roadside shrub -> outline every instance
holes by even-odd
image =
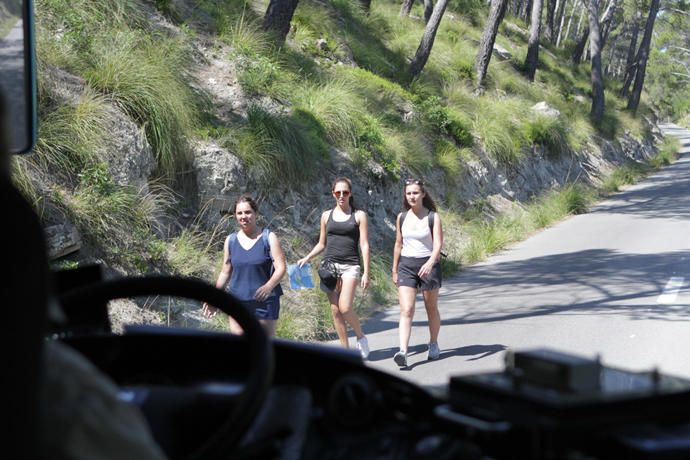
[[[541,145],[545,147],[550,154],[557,156],[568,151],[567,133],[564,126],[559,118],[537,114],[533,116],[524,120],[521,127],[523,136],[533,145]]]
[[[677,138],[665,137],[656,155],[650,159],[650,165],[655,168],[659,168],[671,164],[677,157],[681,146],[680,142]]]
[[[198,118],[197,103],[183,77],[187,62],[181,44],[161,37],[156,39],[139,33],[122,31],[102,38],[95,46],[98,51],[85,75],[90,84],[98,90],[110,95],[127,113],[144,126],[148,139],[152,146],[162,173],[171,177],[187,168],[191,160],[191,156],[187,141]]]
[[[289,115],[274,114],[256,105],[248,108],[247,125],[242,127],[235,136],[225,140],[237,152],[251,175],[259,184],[284,183],[307,180],[320,168],[327,154],[327,147],[323,140],[325,133],[316,119],[310,114],[297,110]]]

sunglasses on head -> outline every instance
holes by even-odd
[[[421,180],[413,179],[409,179],[405,181],[405,185],[418,185],[423,186],[424,184]]]
[[[350,191],[345,190],[341,191],[340,190],[332,192],[334,195],[339,197],[341,196],[345,196],[345,197],[350,195]]]

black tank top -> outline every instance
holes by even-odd
[[[326,226],[327,237],[326,242],[325,258],[329,259],[333,262],[337,263],[353,265],[359,265],[360,261],[359,250],[358,252],[360,234],[358,225],[355,218],[355,212],[353,209],[349,217],[346,221],[340,222],[333,220],[333,209],[329,215]]]

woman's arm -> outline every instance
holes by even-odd
[[[367,289],[369,285],[370,259],[370,249],[368,235],[368,218],[366,213],[360,210],[356,212],[356,218],[359,217],[358,221],[360,233],[360,238],[359,243],[362,256],[363,271],[360,284],[363,289]]]
[[[232,268],[228,246],[230,236],[225,239],[223,255],[223,264],[215,285],[217,289],[224,290],[232,273]],[[205,302],[202,307],[202,312],[207,316],[212,317],[217,314],[217,309]]]
[[[432,230],[432,238],[433,242],[432,253],[428,260],[420,269],[418,273],[420,277],[426,277],[431,271],[434,265],[439,262],[441,250],[443,245],[443,235],[441,219],[439,214],[435,211],[434,224]]]
[[[396,239],[393,252],[392,279],[393,278],[393,283],[397,284],[398,274],[398,266],[403,243],[402,240],[401,227],[402,223],[401,221],[403,218],[404,214],[399,214],[396,218]]]
[[[301,267],[306,263],[313,257],[321,253],[325,249],[326,245],[326,226],[327,218],[329,211],[324,211],[321,216],[320,221],[320,234],[318,243],[314,247],[305,257],[297,261],[297,265]]]
[[[273,260],[274,271],[270,279],[263,285],[258,288],[255,294],[255,298],[260,301],[264,301],[270,295],[274,288],[278,285],[285,274],[287,265],[285,255],[279,240],[275,233],[271,232],[269,235],[269,241],[270,249]]]

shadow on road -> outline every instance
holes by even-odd
[[[494,344],[490,345],[473,345],[461,347],[453,349],[442,349],[439,358],[434,361],[438,361],[454,357],[470,357],[466,361],[477,361],[492,355],[506,350],[507,346],[500,344]],[[395,347],[388,348],[371,351],[368,360],[374,362],[392,359],[399,348]],[[408,352],[408,359],[420,354],[427,354],[427,344],[420,344],[409,347]],[[425,359],[424,360],[409,364],[407,367],[399,369],[402,371],[410,371],[415,368],[432,362]]]

